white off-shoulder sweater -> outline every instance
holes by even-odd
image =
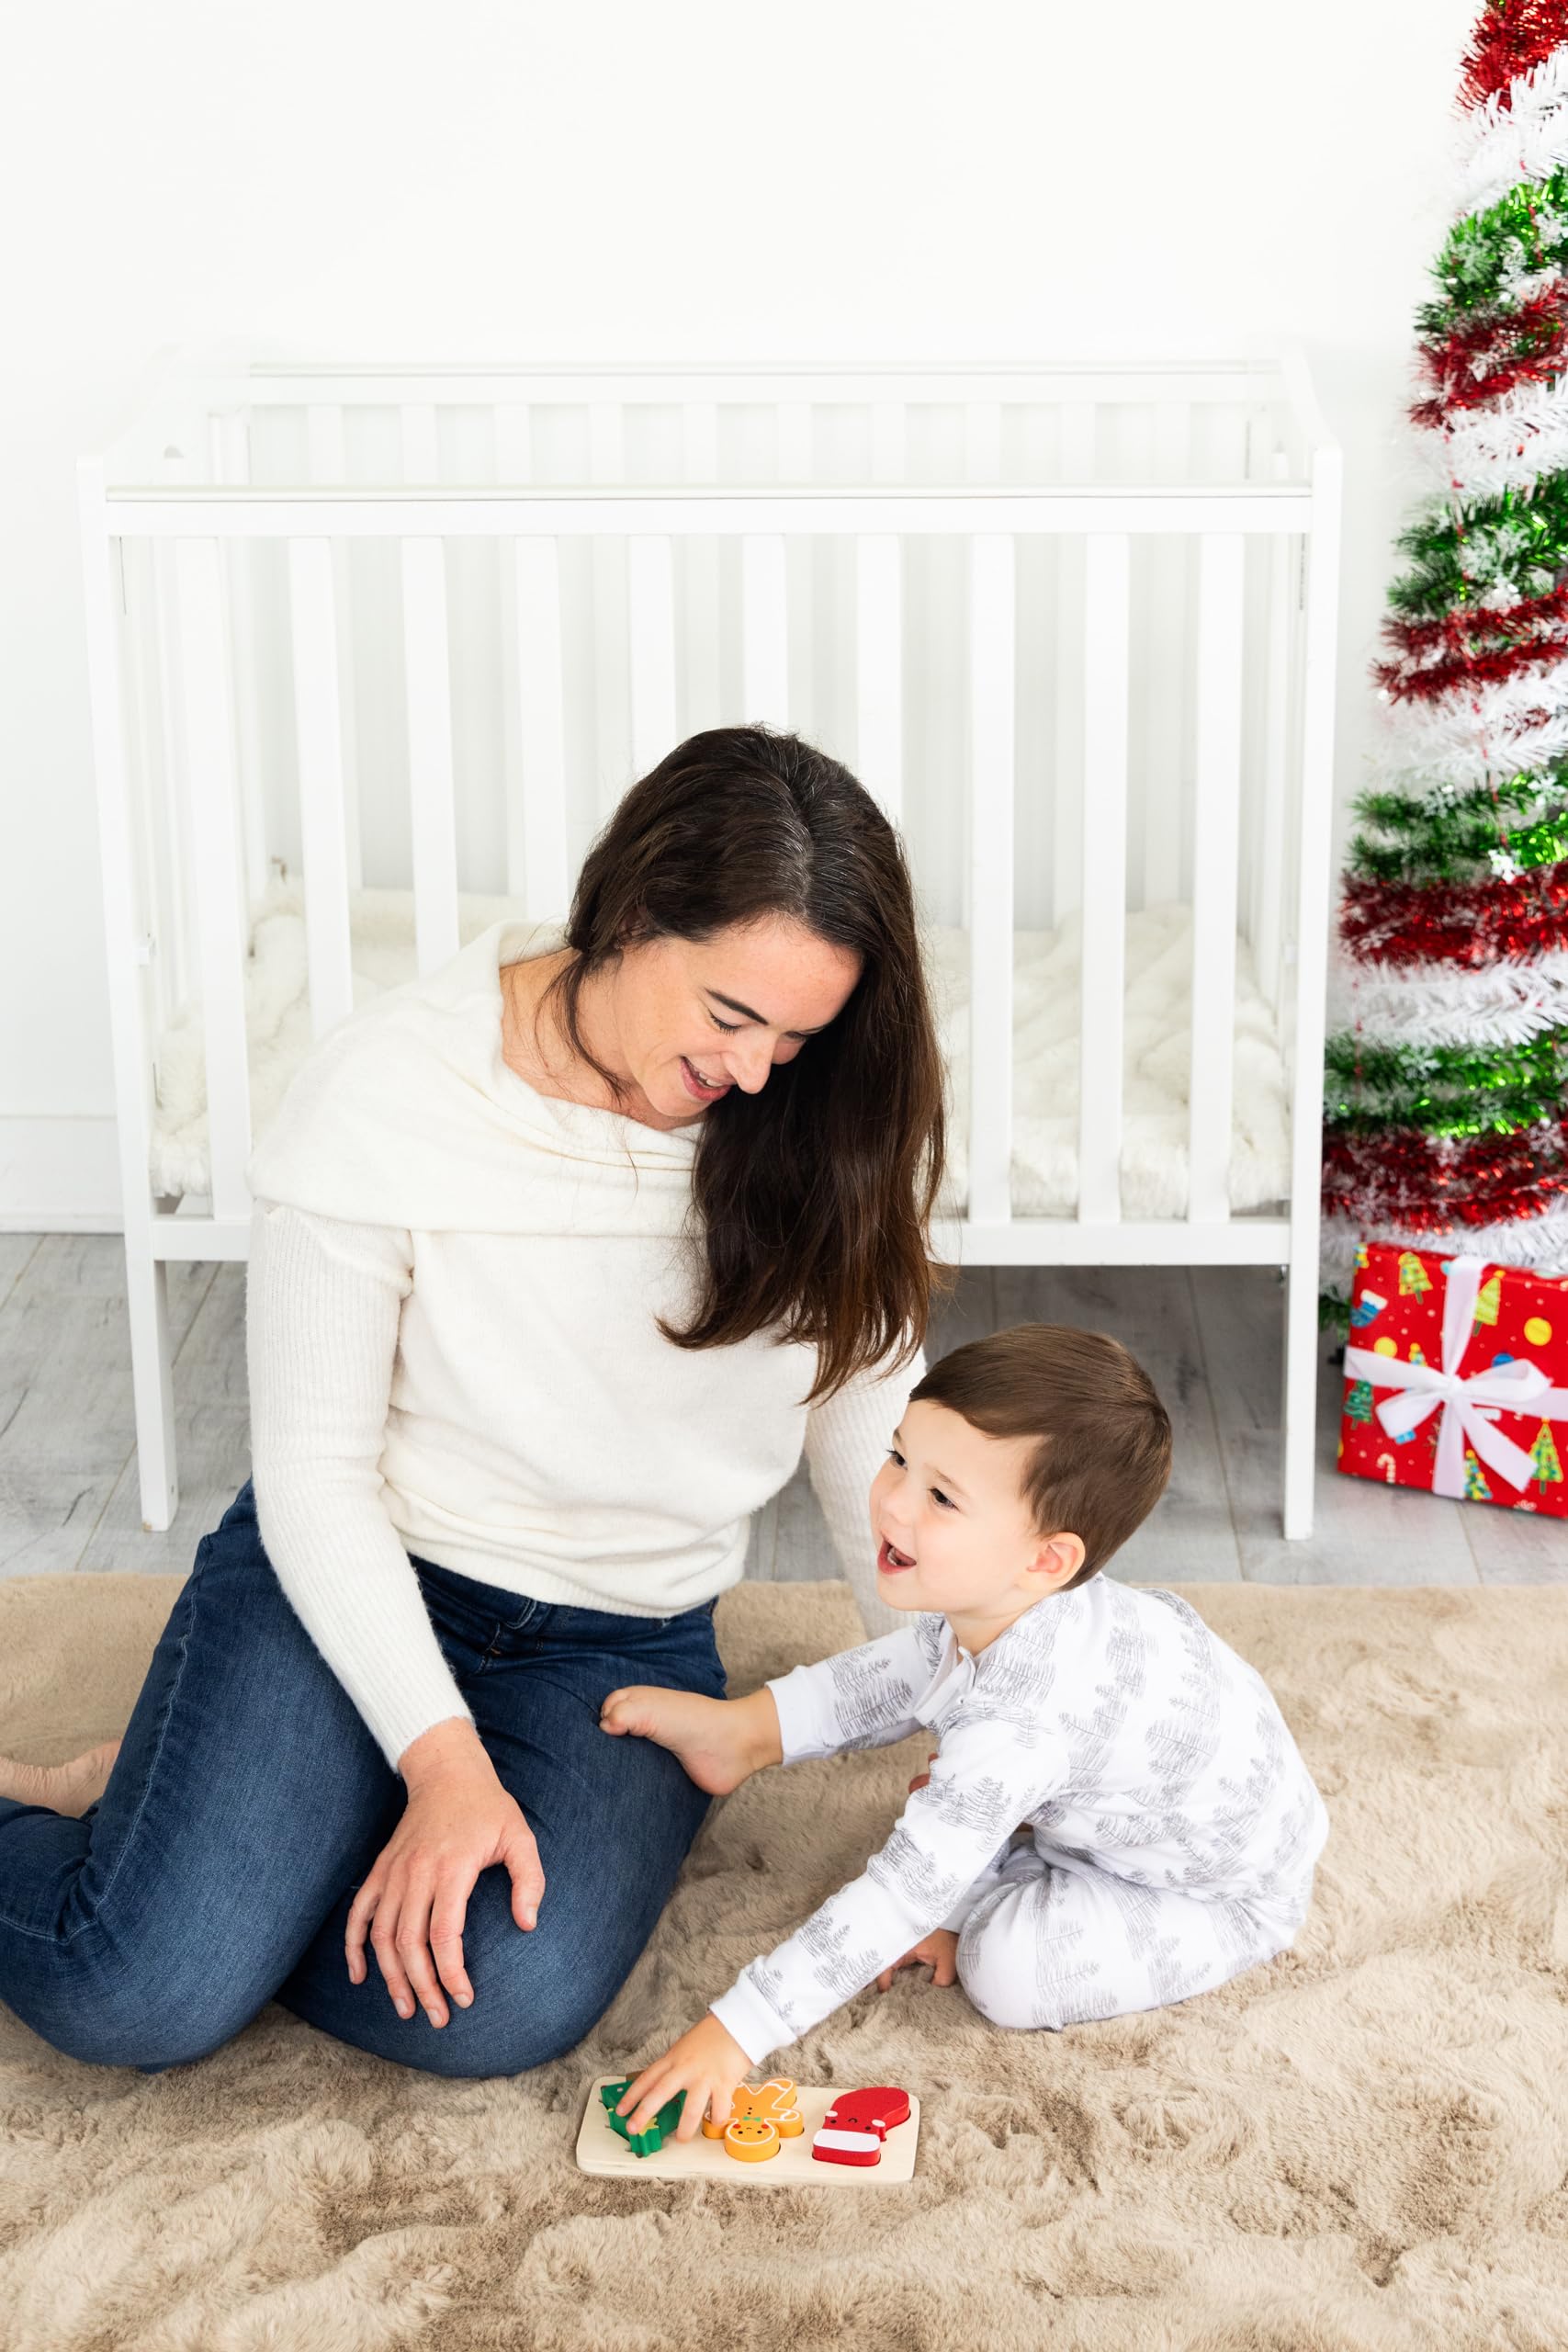
[[[668,1342],[654,1318],[684,1323],[695,1295],[694,1246],[681,1239],[699,1128],[661,1132],[616,1114],[540,1095],[502,1057],[501,967],[560,945],[560,927],[501,922],[441,967],[360,1008],[314,1046],[246,1166],[254,1204],[246,1290],[254,1489],[262,1541],[292,1605],[392,1764],[434,1723],[471,1714],[436,1643],[409,1555],[537,1600],[653,1618],[696,1607],[742,1578],[751,1515],[790,1478],[804,1453],[837,1554],[873,1637],[900,1622],[877,1596],[868,1489],[925,1361],[874,1368],[807,1409],[816,1351],[760,1334],[739,1345],[693,1351]]]

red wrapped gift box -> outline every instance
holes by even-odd
[[[1568,1279],[1543,1278],[1467,1255],[1450,1256],[1369,1243],[1359,1250],[1351,1299],[1339,1467],[1349,1475],[1558,1517],[1568,1517]]]

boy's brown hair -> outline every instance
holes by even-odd
[[[1125,1348],[1109,1335],[1055,1324],[1025,1323],[957,1347],[935,1363],[910,1393],[910,1401],[930,1400],[953,1410],[987,1436],[1012,1439],[1036,1437],[1040,1442],[1027,1463],[1021,1490],[1039,1534],[1076,1533],[1085,1544],[1085,1564],[1070,1583],[1082,1583],[1100,1569],[1151,1510],[1168,1481],[1172,1442],[1169,1418],[1147,1374]]]

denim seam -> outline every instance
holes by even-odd
[[[80,1934],[95,1925],[122,1867],[148,1799],[187,1659],[195,1612],[194,1587],[199,1571],[199,1552],[197,1564],[187,1579],[185,1590],[191,1595],[186,1627],[181,1637],[178,1658],[141,1798],[125,1835],[122,1850],[89,1917],[64,1937],[6,1918],[5,1925],[13,1932],[63,1947],[73,1943]]]

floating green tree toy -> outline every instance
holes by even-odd
[[[662,2107],[643,2132],[634,2134],[627,2130],[627,2120],[615,2114],[616,2104],[630,2087],[632,2076],[602,2086],[600,2094],[611,2128],[626,2141],[633,2154],[643,2156],[660,2153],[665,2134],[672,2134],[682,2112],[685,2095],[683,2089]]]

